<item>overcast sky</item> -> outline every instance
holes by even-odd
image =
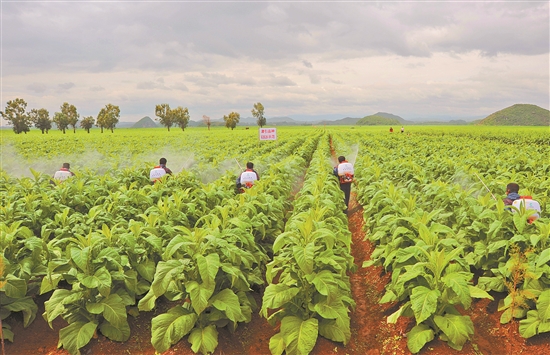
[[[144,116],[155,117],[155,105],[162,103],[189,108],[191,119],[199,121],[204,114],[216,119],[235,110],[247,118],[255,102],[263,103],[267,117],[322,118],[362,117],[381,111],[398,115],[406,119],[448,117],[482,117],[517,103],[530,103],[549,109],[549,1],[490,1],[372,2],[360,1],[302,2],[220,1],[203,2],[167,1],[1,1],[1,29],[2,111],[9,99],[24,98],[30,108],[47,108],[52,116],[64,101],[74,104],[81,116],[96,115],[108,102],[121,107],[121,121],[136,121]]]

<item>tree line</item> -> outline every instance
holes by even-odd
[[[76,127],[80,117],[75,106],[66,102],[60,106],[60,112],[55,112],[51,120],[48,110],[44,108],[27,110],[27,103],[24,99],[16,98],[16,99],[8,101],[5,110],[0,113],[4,119],[13,125],[13,129],[16,134],[23,133],[27,133],[32,125],[41,130],[43,134],[48,133],[54,123],[65,135],[67,129],[72,128],[74,133],[76,133]],[[105,129],[113,131],[119,121],[120,115],[120,108],[109,103],[103,108],[99,112],[96,119],[91,116],[84,116],[80,122],[80,127],[84,129],[89,133],[90,129],[95,125],[101,128],[101,133]]]
[[[51,119],[48,110],[44,108],[27,110],[27,102],[23,99],[18,98],[8,101],[4,111],[0,111],[0,115],[12,125],[13,129],[16,134],[27,133],[33,124],[38,129],[47,134],[54,124],[65,134],[68,129],[72,128],[74,133],[76,133],[76,128],[80,117],[75,106],[66,102],[60,106],[60,112],[55,112]],[[190,118],[188,107],[179,106],[172,110],[168,103],[156,105],[155,112],[156,120],[170,131],[171,126],[176,126],[184,130],[188,125]],[[84,129],[89,133],[91,128],[95,125],[100,128],[102,134],[104,129],[109,129],[112,133],[120,118],[120,108],[109,103],[103,108],[99,112],[96,119],[92,116],[85,116],[80,121],[80,127]],[[264,115],[264,106],[259,102],[253,105],[252,114],[257,120],[258,126],[263,127],[266,123],[266,119]],[[240,121],[240,114],[235,111],[223,117],[226,127],[233,130]],[[210,130],[211,122],[210,117],[203,115],[203,121]]]

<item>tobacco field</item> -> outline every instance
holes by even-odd
[[[168,132],[162,129],[116,129],[114,133],[85,132],[15,135],[10,131],[1,131],[0,216],[0,313],[5,354],[127,354],[238,354],[231,344],[244,344],[249,354],[491,354],[491,347],[483,347],[479,339],[490,331],[486,325],[475,323],[482,316],[498,319],[490,328],[494,339],[514,339],[503,352],[541,354],[550,349],[550,134],[548,128],[440,127],[409,126],[404,133],[389,133],[385,127],[277,127],[278,140],[259,142],[257,129],[197,128]],[[512,211],[502,203],[509,182],[519,183],[521,195],[530,195],[542,205],[541,217],[531,224],[526,222],[533,210]],[[331,172],[340,154],[355,165],[352,205],[347,215],[338,181]],[[253,161],[261,179],[243,194],[235,193],[235,180],[246,162]],[[24,351],[24,343],[37,336],[37,329],[51,330],[55,343]],[[151,185],[148,172],[163,157],[174,173]],[[51,181],[52,174],[68,161],[75,176],[61,183]],[[124,344],[139,343],[140,350],[98,348],[98,342],[124,349]],[[370,321],[364,314],[377,314],[379,319]],[[243,328],[252,335],[242,340]]]

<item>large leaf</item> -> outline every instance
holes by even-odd
[[[313,268],[315,253],[315,246],[313,242],[311,242],[304,247],[302,246],[294,246],[292,250],[293,250],[293,254],[296,261],[298,265],[304,274],[310,274],[313,272]]]
[[[197,264],[202,280],[204,284],[209,285],[213,284],[217,273],[220,266],[220,262],[219,255],[215,253],[212,253],[203,258],[202,254],[197,256]]]
[[[336,316],[334,319],[322,319],[319,323],[319,334],[328,339],[339,342],[343,342],[345,346],[350,339],[351,335],[350,324],[350,319],[348,314],[348,310],[344,307],[334,309]]]
[[[53,330],[52,321],[57,317],[65,312],[65,307],[63,302],[67,297],[73,293],[69,290],[63,289],[56,289],[53,293],[49,300],[44,303],[45,307],[44,317],[47,321]]]
[[[461,350],[463,346],[470,336],[474,334],[474,327],[471,319],[467,316],[463,316],[451,314],[446,314],[443,316],[435,316],[434,320],[436,324],[446,336],[448,339],[448,345],[455,349]]]
[[[468,275],[468,279],[471,275],[468,273],[454,272],[445,275],[442,279],[444,281],[445,285],[451,288],[459,302],[463,305],[464,308],[469,308],[471,304],[470,289],[469,291],[467,280],[466,282],[465,276]]]
[[[310,353],[315,345],[318,335],[318,320],[314,318],[311,318],[305,321],[295,316],[287,316],[281,320],[281,331],[286,347],[286,354],[291,355],[306,355]]]
[[[316,288],[319,293],[330,298],[335,297],[330,293],[338,291],[336,287],[336,281],[333,273],[327,270],[323,270],[314,277],[312,281]]]
[[[200,284],[195,281],[191,281],[185,284],[186,290],[190,296],[192,306],[197,314],[199,315],[207,308],[209,300],[212,295],[214,291],[215,284]]]
[[[245,318],[241,311],[239,299],[237,295],[230,289],[225,288],[221,291],[215,295],[210,299],[210,303],[217,309],[224,312],[228,319],[234,322],[238,322],[245,321]]]
[[[59,336],[59,346],[61,346],[68,351],[73,355],[80,355],[79,349],[88,344],[92,337],[98,325],[94,322],[75,322],[64,328],[60,329]]]
[[[418,286],[413,289],[410,297],[411,301],[411,306],[413,310],[416,320],[417,324],[421,323],[435,313],[437,308],[438,298],[440,296],[440,292],[437,290],[430,290],[429,288],[422,286]]]
[[[546,289],[548,290],[543,291],[539,296],[536,307],[537,307],[539,319],[544,322],[550,322],[550,289]]]
[[[519,332],[521,336],[525,338],[529,338],[538,334],[538,327],[541,322],[538,315],[538,312],[534,310],[530,310],[527,314],[527,318],[520,321],[519,328]]]
[[[167,313],[159,315],[152,319],[152,325],[151,334],[152,332],[151,342],[156,350],[161,353],[167,351],[171,345],[176,343],[193,329],[197,319],[197,315],[188,311],[181,306],[176,306],[168,311]]]
[[[272,355],[282,355],[285,349],[285,346],[283,338],[281,333],[276,334],[270,338],[269,347],[270,351]]]
[[[22,298],[15,299],[9,303],[1,305],[0,310],[4,309],[5,310],[13,312],[23,312],[24,327],[27,327],[35,318],[38,308],[38,307],[30,296]]]
[[[116,341],[127,341],[130,336],[130,328],[127,322],[117,327],[113,326],[112,324],[107,321],[101,322],[100,329],[101,333],[111,340]]]
[[[90,251],[88,247],[81,249],[78,248],[73,246],[70,250],[71,259],[72,259],[74,263],[79,267],[81,272],[87,272],[87,270],[89,255]]]
[[[13,298],[22,298],[26,296],[27,288],[27,281],[16,277],[11,274],[7,274],[6,281],[3,287],[4,293],[5,291],[6,296]]]
[[[274,309],[282,306],[291,300],[300,292],[300,288],[294,287],[290,287],[286,285],[282,284],[271,284],[265,289],[262,304],[262,312],[263,316],[267,318],[268,309]]]
[[[424,346],[427,343],[434,339],[434,332],[431,328],[424,324],[419,324],[414,327],[411,330],[407,335],[407,346],[410,351],[415,354],[419,352]]]
[[[470,297],[475,298],[487,298],[491,300],[494,300],[494,298],[489,294],[485,291],[477,287],[470,285],[468,286]]]
[[[110,296],[102,300],[101,302],[104,306],[103,315],[107,321],[117,328],[122,327],[127,323],[127,317],[126,308],[123,299],[117,294],[111,294]]]
[[[188,341],[192,344],[191,348],[195,353],[200,352],[205,355],[211,353],[213,353],[218,345],[218,333],[215,325],[210,325],[202,329],[194,329],[189,336]]]

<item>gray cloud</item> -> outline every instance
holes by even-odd
[[[76,86],[75,85],[75,84],[71,82],[67,82],[67,83],[58,84],[58,86],[59,90],[64,91],[66,91]]]
[[[30,91],[39,94],[43,93],[47,90],[47,86],[45,84],[39,83],[32,83],[26,86],[26,89]]]
[[[30,95],[39,107],[53,106],[67,100],[95,113],[110,100],[121,102],[121,111],[138,115],[139,110],[150,110],[160,102],[181,100],[181,91],[186,92],[184,105],[202,112],[217,106],[219,114],[228,113],[228,106],[250,110],[250,104],[259,100],[285,105],[271,110],[300,109],[306,113],[342,111],[349,105],[346,113],[363,112],[379,105],[401,103],[403,110],[448,110],[475,111],[475,107],[498,106],[514,98],[548,107],[549,10],[548,2],[493,3],[489,2],[459,3],[453,2],[409,3],[290,3],[248,2],[243,3],[145,2],[59,2],[6,3],[2,4],[3,94],[8,100],[17,95]],[[488,67],[499,73],[478,81]],[[44,94],[50,91],[58,94],[54,104]],[[64,84],[48,86],[53,80]],[[321,108],[320,101],[328,103]]]

